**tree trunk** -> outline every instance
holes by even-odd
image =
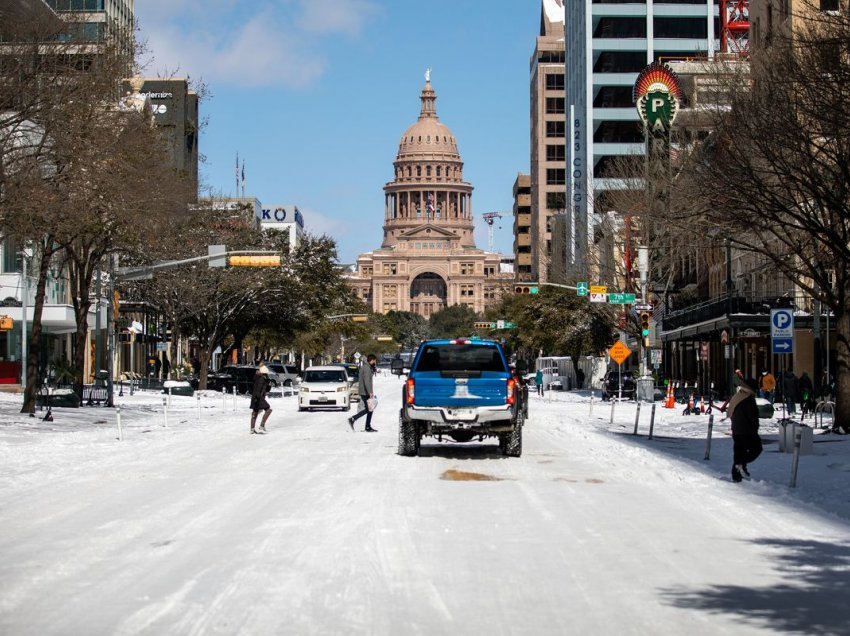
[[[180,337],[180,332],[176,321],[172,319],[171,324],[171,340],[169,348],[169,361],[170,365],[169,378],[165,379],[171,379],[173,371],[178,359],[178,345]]]
[[[82,398],[83,394],[83,386],[85,383],[85,359],[89,352],[86,341],[88,332],[88,311],[91,304],[89,300],[79,302],[79,307],[75,307],[75,312],[77,324],[77,329],[75,333],[74,365],[76,375],[74,383],[75,392]]]
[[[850,305],[850,297],[845,302],[845,306],[840,308],[836,312],[836,368],[834,372],[836,380],[835,412],[834,429],[840,428],[846,433],[850,433]]]
[[[199,373],[198,390],[206,390],[207,386],[207,375],[210,357],[210,350],[208,346],[199,342],[198,349]]]
[[[27,369],[26,386],[24,392],[24,400],[20,413],[34,413],[37,393],[39,387],[38,366],[40,354],[40,340],[42,328],[42,314],[46,292],[46,282],[53,250],[40,250],[41,256],[38,271],[37,285],[33,310],[33,318],[27,352]],[[48,239],[48,245],[52,244],[52,239]]]

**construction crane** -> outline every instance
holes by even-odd
[[[735,54],[741,57],[749,57],[749,36],[750,32],[749,11],[749,0],[721,0],[720,16],[721,20],[721,34],[720,38],[721,52]]]
[[[482,217],[488,226],[488,251],[493,252],[494,250],[494,223],[497,218],[501,219],[504,215],[499,212],[482,213]]]

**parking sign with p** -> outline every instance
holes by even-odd
[[[787,354],[792,352],[793,348],[794,320],[793,310],[785,308],[779,309],[772,309],[770,316],[770,323],[772,347],[772,353],[777,354]]]

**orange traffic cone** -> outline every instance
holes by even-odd
[[[700,415],[705,413],[705,407],[704,396],[701,396],[699,410]]]
[[[669,381],[665,404],[665,408],[675,408],[675,401],[673,383]]]

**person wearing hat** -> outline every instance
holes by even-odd
[[[739,387],[737,392],[730,400],[727,407],[727,413],[731,420],[731,425],[733,441],[733,456],[732,479],[735,483],[750,476],[747,466],[757,458],[762,452],[762,442],[758,434],[759,426],[759,416],[755,396],[758,389],[758,384],[753,378],[747,378]]]
[[[772,373],[765,369],[759,379],[759,396],[762,398],[767,399],[772,405],[774,401],[774,393],[776,386],[776,380]]]
[[[266,395],[269,391],[271,387],[271,383],[268,377],[268,367],[263,363],[261,363],[255,374],[251,394],[250,408],[252,409],[252,413],[250,425],[250,433],[253,434],[259,433],[264,435],[266,431],[265,425],[272,411],[269,404],[266,399]],[[261,410],[265,412],[258,430],[254,428],[258,415]]]

